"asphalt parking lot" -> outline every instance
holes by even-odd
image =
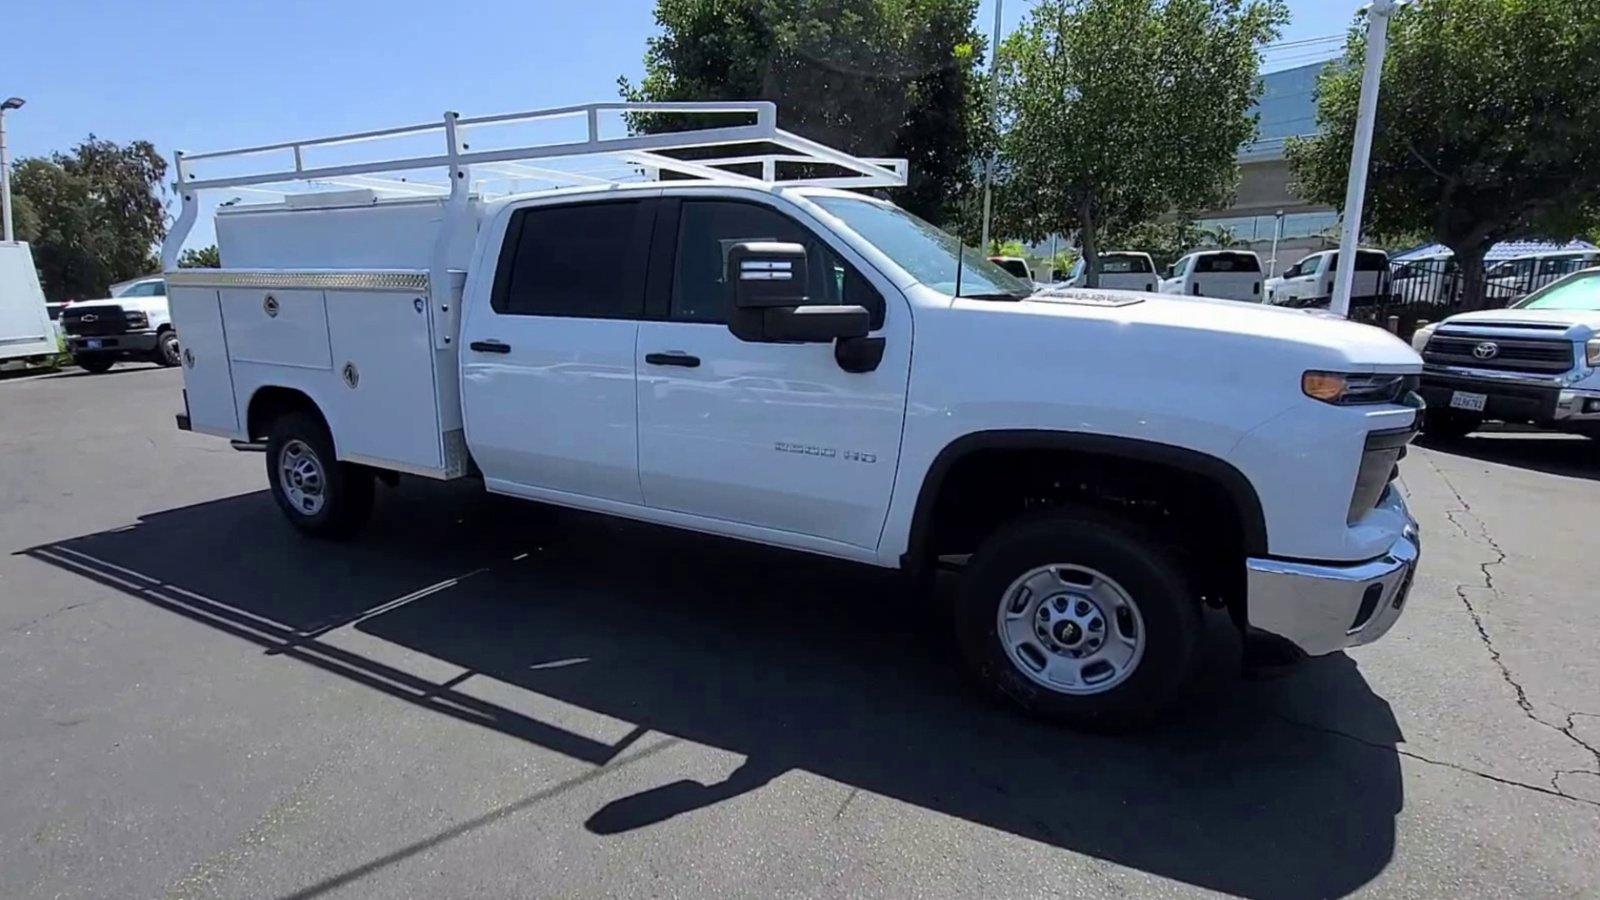
[[[1256,896],[1399,895],[1573,896],[1600,893],[1600,542],[1600,444],[1567,437],[1498,433],[1411,454],[1402,476],[1424,530],[1425,556],[1409,611],[1384,641],[1267,679],[1241,679],[1225,629],[1208,636],[1207,673],[1169,724],[1143,735],[1086,736],[1023,720],[986,704],[962,680],[933,604],[870,572],[798,556],[539,509],[411,479],[382,494],[374,526],[352,544],[315,543],[290,532],[266,494],[261,457],[173,429],[180,373],[126,364],[101,377],[72,372],[0,380],[0,896],[1092,895],[1215,892]]]

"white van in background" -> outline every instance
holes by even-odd
[[[1301,308],[1327,307],[1332,297],[1339,259],[1339,251],[1329,250],[1308,255],[1278,277],[1266,281],[1267,301],[1272,304]],[[1358,249],[1351,292],[1352,304],[1357,305],[1388,292],[1389,276],[1389,260],[1386,252],[1374,249]]]
[[[1155,292],[1159,281],[1153,260],[1148,253],[1114,251],[1100,255],[1100,269],[1099,284],[1100,288]],[[1081,256],[1073,265],[1066,283],[1072,287],[1085,287],[1087,282],[1087,267]]]
[[[1205,250],[1193,252],[1179,259],[1168,271],[1168,277],[1160,282],[1159,290],[1163,293],[1233,300],[1258,303],[1262,301],[1263,275],[1259,257],[1254,252],[1246,250]]]

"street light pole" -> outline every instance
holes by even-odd
[[[17,97],[10,97],[0,103],[0,227],[3,227],[3,240],[8,243],[15,241],[10,187],[11,169],[6,141],[5,124],[5,115],[7,111],[21,108],[26,101]]]
[[[1275,214],[1275,223],[1272,243],[1268,277],[1275,277],[1275,272],[1278,259],[1277,255],[1279,243],[1281,239],[1284,217],[1284,210],[1278,210]]]
[[[1364,198],[1382,69],[1387,47],[1389,20],[1398,5],[1397,0],[1376,0],[1366,9],[1368,21],[1366,55],[1348,178],[1335,283],[1329,309],[1335,316],[1348,317]]]
[[[998,53],[1002,23],[1003,0],[995,0],[995,14],[991,40],[989,121],[996,138],[998,138],[998,78],[997,74],[998,60]],[[985,254],[989,253],[990,230],[992,202],[992,177],[996,150],[992,147],[985,160],[981,237],[980,251]]]

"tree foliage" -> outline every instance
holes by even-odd
[[[895,195],[899,204],[938,224],[959,216],[959,198],[974,191],[978,180],[974,163],[985,130],[981,80],[978,71],[985,42],[972,26],[977,0],[657,0],[656,19],[663,32],[649,41],[645,57],[646,77],[637,85],[620,80],[623,96],[635,101],[768,100],[778,103],[780,127],[861,156],[906,157],[910,163],[909,186]],[[634,124],[642,130],[667,130],[674,126],[667,118],[639,117]]]
[[[1256,120],[1249,110],[1261,91],[1258,76],[1260,48],[1275,36],[1288,15],[1282,0],[1040,0],[1001,48],[999,86],[1002,108],[999,206],[1003,232],[1033,240],[1078,231],[1091,285],[1098,283],[1099,232],[1150,220],[1171,211],[1218,205],[1231,193],[1237,178],[1237,148],[1255,134]]]
[[[164,209],[159,193],[167,165],[149,142],[137,141],[123,145],[91,136],[69,153],[21,160],[14,169],[13,190],[28,212],[18,219],[20,239],[30,241],[43,292],[50,301],[104,297],[110,284],[148,273],[159,267],[154,250],[165,233]]]
[[[198,249],[186,249],[181,252],[177,261],[177,267],[182,268],[221,268],[219,249],[215,243]]]
[[[1401,9],[1392,17],[1362,227],[1376,235],[1424,232],[1453,250],[1466,282],[1463,305],[1470,310],[1484,306],[1483,256],[1495,242],[1516,238],[1571,239],[1595,221],[1583,208],[1600,208],[1600,39],[1600,4],[1586,0],[1430,0]],[[1343,65],[1330,67],[1319,82],[1317,136],[1290,144],[1287,152],[1302,196],[1342,207],[1366,46],[1364,28],[1351,30]]]
[[[1130,226],[1117,227],[1107,233],[1108,243],[1118,248],[1139,250],[1149,253],[1158,270],[1164,270],[1185,254],[1208,243],[1208,232],[1198,227],[1191,219],[1180,217],[1169,219],[1141,221]]]

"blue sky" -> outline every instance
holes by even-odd
[[[421,3],[414,0],[275,0],[11,0],[0,23],[6,49],[0,56],[0,96],[22,95],[29,105],[7,117],[13,157],[65,150],[91,133],[114,140],[150,139],[167,156],[174,149],[200,151],[432,120],[450,108],[469,116],[615,98],[618,75],[638,79],[645,40],[655,31],[652,0],[482,0],[454,3]],[[1286,41],[1343,33],[1360,0],[1289,0],[1295,17],[1282,38]],[[1024,0],[1004,0],[1005,29],[1012,29],[1030,4]],[[977,21],[986,32],[992,21],[994,0],[983,0]],[[1286,49],[1267,58],[1294,62],[1296,51]]]

